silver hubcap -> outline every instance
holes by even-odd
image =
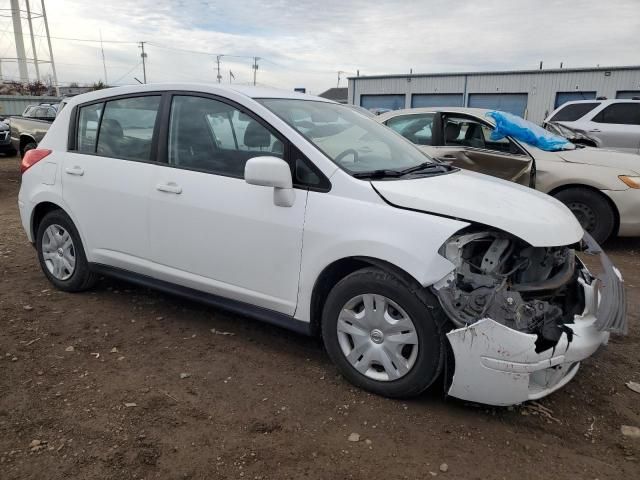
[[[365,376],[378,381],[391,381],[399,379],[408,373],[415,364],[418,353],[418,338],[415,327],[411,319],[401,307],[387,297],[373,294],[363,294],[350,299],[341,310],[337,324],[338,339],[342,352],[353,367]]]
[[[71,277],[75,269],[76,260],[74,244],[68,231],[56,224],[48,226],[43,235],[42,242],[42,253],[45,264],[49,272],[57,279],[62,280],[66,280]]]

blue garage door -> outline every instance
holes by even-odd
[[[625,99],[640,98],[640,90],[626,90],[624,91],[618,91],[616,95],[617,100],[618,99]]]
[[[528,95],[525,93],[506,93],[502,94],[469,94],[468,107],[481,108],[505,111],[519,116],[524,117],[525,111],[527,107],[527,103]]]
[[[463,94],[412,94],[411,104],[412,108],[423,107],[463,107]]]
[[[367,109],[379,108],[383,108],[392,110],[396,110],[405,108],[405,94],[391,94],[387,95],[360,95],[360,106]]]
[[[553,108],[557,108],[563,104],[570,101],[587,100],[591,100],[596,98],[596,91],[573,91],[571,92],[556,92],[555,107]]]

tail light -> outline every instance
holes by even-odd
[[[22,158],[20,169],[21,174],[22,174],[31,167],[38,162],[47,156],[52,153],[52,150],[46,149],[31,149],[26,152]]]

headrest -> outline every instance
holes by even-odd
[[[265,128],[256,121],[251,121],[248,125],[245,132],[244,137],[244,144],[248,147],[252,147],[257,148],[266,147],[270,146],[271,142],[271,136],[267,129]]]

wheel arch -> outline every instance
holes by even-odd
[[[614,222],[613,235],[617,235],[619,230],[620,222],[620,214],[617,206],[610,197],[597,188],[587,184],[574,183],[564,184],[556,187],[547,193],[555,197],[559,193],[566,190],[574,188],[579,188],[591,191],[593,193],[606,201],[611,208],[614,214]]]
[[[33,210],[31,215],[30,228],[31,235],[35,243],[36,234],[40,223],[46,214],[52,211],[56,210],[60,210],[69,215],[64,208],[57,204],[49,201],[42,201],[35,206]]]
[[[311,296],[310,315],[310,331],[313,336],[319,336],[321,328],[322,311],[327,297],[332,288],[343,278],[352,273],[363,268],[372,267],[377,267],[384,271],[392,274],[402,282],[410,289],[415,291],[426,298],[429,295],[426,288],[421,286],[418,280],[405,270],[392,263],[378,258],[365,256],[349,256],[334,261],[325,267],[315,280]]]

